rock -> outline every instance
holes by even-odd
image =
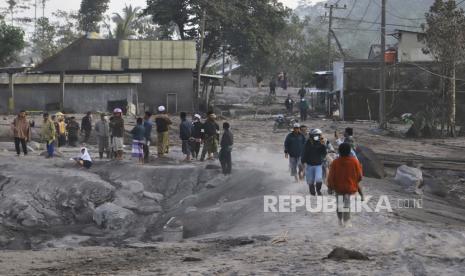
[[[130,209],[130,210],[137,209],[138,205],[137,200],[138,202],[138,197],[134,195],[131,191],[127,190],[118,190],[115,194],[115,199],[113,202],[114,204],[119,206],[123,208]]]
[[[326,259],[337,260],[335,261],[348,260],[369,260],[368,256],[364,254],[357,251],[351,250],[346,249],[341,247],[336,247],[336,248],[332,250],[330,254],[326,257]]]
[[[142,196],[144,191],[144,186],[141,182],[133,180],[131,181],[122,181],[117,184],[119,184],[121,185],[121,189],[129,190],[132,193],[139,196]]]
[[[64,157],[62,153],[57,151],[54,151],[54,157]],[[44,156],[42,157],[48,156],[48,152],[46,151],[42,151],[40,154],[40,156]]]
[[[93,218],[97,225],[109,230],[124,230],[129,228],[135,219],[135,214],[131,211],[127,209],[123,208],[112,203],[106,203],[98,207],[95,211]]]
[[[197,262],[202,261],[202,259],[197,257],[186,256],[188,257],[184,257],[182,261],[185,262]]]
[[[164,197],[162,194],[158,193],[153,193],[145,191],[143,193],[143,197],[157,201],[159,203],[161,203],[163,201]]]
[[[439,178],[425,178],[423,181],[425,191],[434,195],[441,197],[447,197],[448,193],[447,188],[447,183],[443,180]]]
[[[410,190],[416,190],[420,188],[423,183],[423,177],[421,169],[409,167],[405,165],[402,165],[397,169],[396,174],[394,180],[403,186],[409,189]]]
[[[356,151],[357,157],[362,165],[364,174],[367,177],[381,179],[386,176],[384,165],[381,161],[377,156],[375,152],[368,147],[359,145]]]
[[[217,187],[216,185],[212,183],[208,183],[206,186],[207,189],[213,189]]]
[[[44,148],[43,144],[38,143],[34,141],[30,141],[29,143],[28,141],[28,147],[35,151],[39,151],[44,150]]]
[[[187,208],[186,207],[185,212],[186,214],[195,212],[199,209],[193,206],[191,206]]]
[[[208,170],[217,170],[221,169],[221,166],[217,165],[209,164],[205,166],[205,169]]]

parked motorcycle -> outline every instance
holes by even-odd
[[[273,132],[275,132],[280,129],[285,129],[288,131],[289,131],[293,128],[294,124],[298,122],[297,120],[293,118],[287,117],[281,114],[280,114],[275,118],[275,122],[273,128]]]

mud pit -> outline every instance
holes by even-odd
[[[234,154],[235,171],[231,177],[225,177],[220,174],[216,163],[203,163],[181,164],[179,148],[175,145],[169,159],[140,167],[130,160],[119,162],[97,162],[90,171],[77,170],[68,160],[77,150],[63,149],[63,158],[44,160],[35,153],[26,158],[17,158],[9,151],[0,151],[0,246],[0,275],[205,275],[217,274],[240,275],[255,273],[259,275],[291,274],[296,275],[321,274],[337,274],[460,275],[464,274],[465,245],[462,171],[456,168],[462,159],[456,148],[465,146],[463,139],[449,140],[405,140],[375,132],[366,124],[354,124],[359,142],[372,147],[387,165],[388,177],[380,180],[366,178],[363,183],[365,193],[377,197],[387,194],[394,199],[416,198],[392,180],[392,173],[397,165],[413,159],[427,167],[424,171],[433,182],[444,181],[437,193],[429,184],[423,197],[424,209],[397,209],[392,213],[361,213],[354,216],[352,228],[339,229],[334,213],[309,213],[301,209],[294,213],[263,213],[263,195],[306,195],[306,185],[293,183],[288,176],[286,160],[283,159],[281,145],[285,133],[270,135],[273,122],[266,120],[233,120],[237,144]],[[181,243],[161,243],[163,225],[173,215],[183,222],[185,241]],[[361,252],[369,257],[368,261],[336,261],[323,259],[337,246]],[[314,120],[306,124],[323,128],[329,137],[335,128],[342,129],[344,125],[328,121]],[[275,244],[271,240],[288,232],[284,242]],[[2,144],[8,150],[12,145]]]

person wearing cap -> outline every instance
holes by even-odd
[[[46,144],[47,152],[47,157],[45,158],[53,158],[54,156],[54,144],[56,136],[56,130],[55,126],[53,122],[50,118],[48,113],[44,113],[43,116],[43,122],[41,130],[41,137],[42,141]]]
[[[172,123],[167,114],[166,113],[166,108],[163,106],[159,106],[158,109],[158,113],[155,117],[155,121],[157,134],[157,145],[158,157],[163,157],[164,155],[169,153],[169,127]]]
[[[309,190],[311,195],[322,195],[321,191],[323,180],[323,163],[325,159],[327,154],[327,150],[325,145],[320,142],[320,137],[322,134],[321,130],[315,128],[310,134],[308,141],[306,142],[302,157],[302,164],[306,164],[306,179],[309,186]]]
[[[192,137],[192,127],[193,129],[192,123],[187,120],[187,115],[185,112],[181,112],[180,115],[181,122],[179,127],[180,131],[180,136],[179,136],[182,142],[182,153],[187,157],[183,160],[187,162],[191,160],[191,154],[192,150],[191,149],[190,142],[189,142]]]
[[[230,125],[228,122],[224,122],[223,125],[223,133],[220,144],[221,148],[220,152],[219,153],[219,159],[222,169],[223,175],[227,175],[231,174],[232,168],[232,156],[231,156],[234,138],[233,140],[233,134],[230,130]]]
[[[307,120],[309,105],[306,99],[304,98],[302,98],[299,103],[300,114],[300,118],[302,122],[306,121]]]
[[[109,160],[110,156],[110,128],[109,124],[108,119],[105,113],[101,113],[100,115],[100,119],[95,125],[95,131],[97,138],[99,153],[99,158],[102,159],[105,151],[106,155],[106,156]]]
[[[124,124],[124,120],[122,117],[122,109],[118,108],[116,108],[113,112],[113,116],[110,120],[109,126],[112,139],[112,148],[116,155],[116,159],[118,160],[122,160],[123,158],[124,146],[124,137],[125,131]]]
[[[68,145],[72,147],[76,147],[77,145],[78,140],[78,136],[80,128],[79,124],[75,119],[75,117],[70,117],[68,123],[66,127],[66,129],[68,136]]]
[[[304,135],[301,132],[300,127],[301,126],[297,123],[293,125],[293,131],[287,135],[284,144],[284,148],[285,158],[289,160],[289,165],[291,176],[293,176],[296,182],[299,182],[299,178],[297,169],[301,163],[300,162],[306,139]]]
[[[195,114],[193,118],[192,135],[191,143],[192,153],[192,157],[197,160],[199,156],[202,141],[203,135],[203,125],[201,121],[202,117],[198,114]]]
[[[25,111],[21,110],[17,116],[13,121],[11,124],[11,128],[14,136],[14,142],[17,155],[18,156],[20,156],[21,152],[21,150],[20,145],[21,145],[23,152],[25,156],[28,154],[27,142],[31,140],[31,128],[26,116],[27,116]]]
[[[84,136],[84,143],[88,143],[88,141],[90,137],[92,129],[92,114],[90,111],[86,113],[86,115],[82,118],[81,127],[81,131],[83,132]]]
[[[216,122],[216,115],[212,112],[207,113],[207,118],[203,126],[204,132],[204,145],[202,149],[202,152],[200,161],[204,161],[208,152],[208,160],[212,160],[218,155],[219,126]]]
[[[153,123],[151,119],[152,115],[152,113],[148,111],[146,111],[144,117],[144,126],[145,132],[144,139],[145,137],[145,142],[143,146],[144,154],[144,160],[146,163],[150,162],[150,146],[152,143],[152,137]]]

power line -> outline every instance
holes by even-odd
[[[379,32],[379,29],[368,29],[352,28],[345,28],[342,27],[338,28],[331,28],[334,30],[343,30],[356,31],[360,31],[375,32]]]
[[[352,14],[352,13],[354,10],[357,4],[358,0],[355,0],[349,12],[346,17],[347,18],[349,18]]]
[[[371,21],[360,20],[354,19],[343,18],[337,17],[333,17],[333,19],[349,21],[353,21],[357,22],[373,24],[381,24],[381,22]],[[419,26],[410,25],[396,24],[385,24],[388,26],[406,27],[413,28],[417,28],[421,29],[423,27]],[[359,25],[358,23],[357,26]]]
[[[421,20],[425,20],[425,17],[419,18],[409,18],[401,16],[393,12],[388,9],[385,11],[392,16],[398,19],[404,20],[417,21]],[[375,1],[372,1],[379,7],[381,7],[381,5]],[[393,9],[392,7],[391,5],[391,9]],[[465,3],[465,0],[464,1]]]
[[[405,64],[409,64],[415,66],[423,71],[424,71],[432,75],[447,79],[452,80],[460,81],[465,82],[465,79],[455,78],[450,77],[445,75],[443,75],[433,72],[426,68],[414,63],[409,62],[405,62]],[[464,0],[461,2],[465,2],[465,0]]]

